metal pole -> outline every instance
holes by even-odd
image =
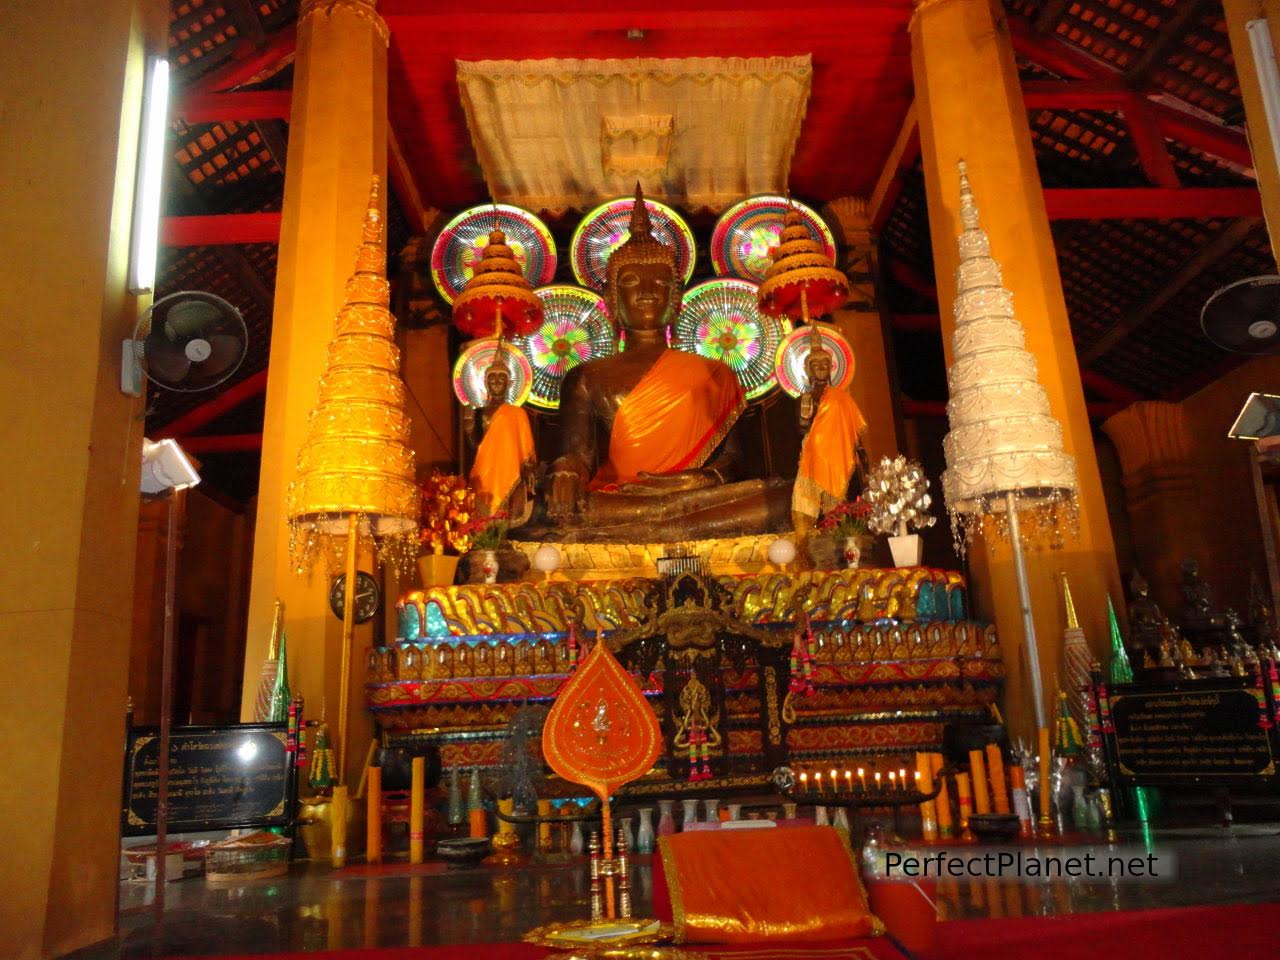
[[[1039,654],[1036,638],[1024,555],[1022,547],[1015,494],[1012,490],[1005,494],[1009,528],[1009,534],[1013,556],[1023,624],[1027,659],[1037,728],[1048,728],[1048,720],[1044,705]]]
[[[174,639],[176,612],[176,581],[179,499],[182,493],[172,492],[168,497],[165,560],[164,601],[158,754],[156,861],[154,904],[158,932],[164,911],[167,858],[166,851],[168,826],[171,720],[173,705]]]

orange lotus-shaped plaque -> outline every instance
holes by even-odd
[[[543,733],[543,751],[550,766],[561,778],[587,786],[607,807],[608,797],[619,788],[649,772],[662,749],[662,735],[658,720],[636,680],[621,665],[600,638],[594,648],[560,690],[546,720]]]

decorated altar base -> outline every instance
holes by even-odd
[[[779,765],[901,756],[940,748],[943,724],[954,719],[985,719],[1005,673],[993,627],[968,619],[966,585],[959,573],[921,568],[681,577],[437,587],[409,594],[402,602],[400,642],[370,651],[367,703],[389,740],[417,739],[438,746],[444,766],[493,766],[499,762],[504,727],[524,704],[549,702],[599,632],[637,677],[662,721],[668,752],[648,782],[632,785],[631,794],[671,788],[688,777],[679,738],[697,704],[666,689],[669,673],[683,689],[690,677],[703,676],[710,691],[700,715],[721,737],[711,760],[715,779],[700,786],[721,791],[762,785],[768,772]],[[812,627],[812,694],[789,692],[792,646],[808,615]],[[571,619],[577,624],[577,654],[567,631]]]

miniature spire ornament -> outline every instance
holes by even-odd
[[[1035,357],[1026,349],[1024,328],[1014,315],[1012,296],[1003,286],[1000,267],[991,255],[988,237],[981,227],[964,160],[959,161],[962,231],[958,241],[957,293],[954,306],[953,361],[948,373],[950,431],[942,443],[947,465],[941,482],[957,545],[962,551],[979,530],[1009,535],[1022,610],[1026,659],[1037,727],[1045,732],[1051,719],[1046,708],[1020,528],[1020,513],[1054,521],[1054,528],[1074,526],[1077,483],[1075,459],[1065,452],[1061,424],[1051,415],[1047,393],[1038,382]]]
[[[255,707],[254,718],[256,722],[265,722],[270,719],[272,696],[276,683],[276,678],[279,667],[279,643],[283,626],[283,616],[284,604],[278,598],[275,603],[275,608],[268,650],[261,669]]]
[[[1133,682],[1134,678],[1133,670],[1126,651],[1114,608],[1108,596],[1108,618],[1110,637],[1111,656],[1108,667],[1108,674],[1110,683],[1115,684]]]
[[[1079,624],[1078,618],[1066,573],[1060,575],[1062,585],[1066,625],[1063,634],[1062,667],[1060,673],[1062,686],[1072,718],[1081,729],[1088,729],[1091,675],[1095,661],[1089,649],[1085,635]]]
[[[277,663],[274,682],[270,699],[267,721],[275,723],[288,721],[291,698],[287,667],[287,645],[283,622],[283,603],[277,600],[277,613],[280,618],[277,651]]]

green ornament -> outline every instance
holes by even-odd
[[[318,728],[315,746],[312,754],[309,784],[317,794],[325,795],[330,791],[336,782],[334,752],[329,746],[327,726],[323,725]]]
[[[1066,694],[1059,690],[1058,697],[1058,707],[1055,725],[1055,755],[1065,757],[1081,757],[1084,753],[1084,744],[1079,725],[1071,715]]]
[[[478,810],[483,809],[483,795],[479,771],[478,767],[473,767],[468,787],[467,806],[468,810]]]
[[[271,693],[268,714],[267,718],[268,722],[287,722],[291,696],[287,672],[286,635],[282,619],[280,625],[276,678]]]
[[[1114,608],[1108,596],[1108,610],[1111,645],[1111,657],[1109,663],[1109,679],[1112,684],[1132,683],[1134,679],[1133,670],[1126,651]]]

